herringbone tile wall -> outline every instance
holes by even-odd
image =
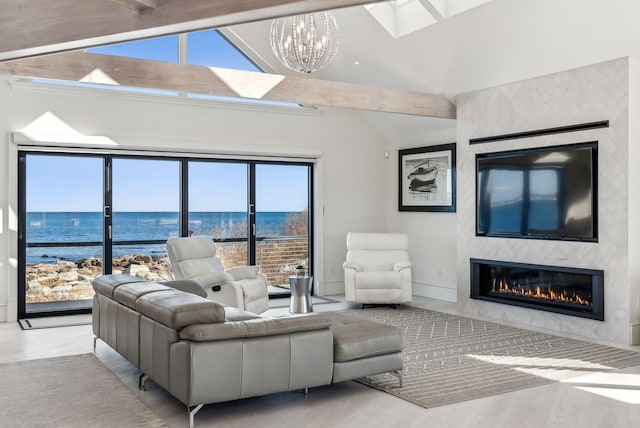
[[[458,304],[464,313],[481,315],[548,329],[624,344],[629,344],[630,290],[628,270],[628,217],[629,61],[623,58],[577,69],[461,95],[458,99],[457,194],[458,219],[457,242]],[[583,142],[599,140],[598,206],[599,210],[599,243],[590,243],[475,237],[475,154],[513,149]],[[601,269],[605,271],[605,322],[597,321],[469,299],[469,258],[481,258],[551,265]],[[609,128],[539,137],[469,145],[469,139],[488,136],[590,122],[609,119]]]

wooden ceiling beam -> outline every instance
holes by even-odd
[[[103,83],[180,92],[230,97],[237,97],[311,105],[365,110],[452,119],[456,118],[456,108],[446,97],[439,95],[319,80],[306,77],[296,77],[164,62],[78,52],[30,58],[0,63],[0,73],[16,76]]]
[[[109,1],[101,0],[29,0],[0,0],[0,61],[81,49],[101,45],[232,25],[324,10],[374,3],[383,0],[162,0],[153,8],[146,8],[134,13],[124,8],[120,4],[146,4],[148,0]]]
[[[149,9],[155,9],[157,6],[157,0],[110,0],[120,5],[133,10],[138,11]]]

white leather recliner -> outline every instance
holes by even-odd
[[[343,265],[345,273],[345,295],[346,301],[367,304],[391,304],[411,302],[412,298],[412,281],[411,266],[408,250],[408,238],[406,234],[386,233],[347,233],[347,250],[346,260]]]
[[[207,292],[207,298],[214,301],[258,314],[268,310],[268,293],[266,277],[259,272],[259,266],[242,266],[225,270],[221,261],[216,255],[216,243],[209,237],[197,236],[193,237],[170,238],[166,244],[172,272],[176,280],[187,279],[197,281]]]

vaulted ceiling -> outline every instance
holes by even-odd
[[[453,98],[457,94],[579,67],[625,56],[640,56],[640,2],[636,0],[493,0],[394,40],[363,7],[357,6],[334,11],[340,26],[342,45],[332,65],[316,73],[311,77],[443,94]],[[230,27],[234,32],[257,52],[277,72],[286,72],[271,55],[267,37],[269,21]]]
[[[348,6],[334,10],[340,28],[341,46],[331,65],[311,75],[300,77],[443,95],[454,101],[457,94],[570,69],[624,56],[637,57],[640,53],[640,2],[634,0],[446,0],[475,3],[479,6],[448,17],[438,16],[435,23],[395,39],[363,5],[368,1],[350,0],[233,0],[85,0],[81,2],[69,0],[35,0],[28,2],[17,0],[0,0],[0,60],[78,48],[115,41],[222,25],[224,32],[267,71],[284,75],[296,75],[279,64],[271,52],[268,35],[271,18],[321,9]],[[449,120],[386,114],[385,119],[406,129],[426,131],[451,126]],[[430,11],[443,4],[442,0],[418,0]]]

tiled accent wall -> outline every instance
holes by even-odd
[[[629,72],[629,59],[623,58],[560,73],[461,95],[457,98],[458,114],[457,164],[458,196],[457,261],[458,283],[458,303],[460,310],[470,315],[480,315],[539,328],[579,335],[621,344],[629,344],[630,316],[628,261],[629,220],[628,216]],[[599,210],[599,243],[590,243],[475,237],[475,154],[514,149],[583,142],[599,140],[598,206]],[[597,321],[469,299],[469,258],[491,259],[549,265],[605,270],[605,321]],[[610,120],[610,128],[470,145],[468,139],[590,122]]]

